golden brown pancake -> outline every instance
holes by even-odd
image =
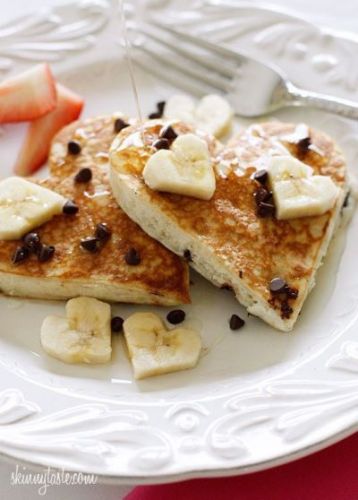
[[[55,255],[49,262],[39,263],[34,255],[19,265],[12,264],[11,256],[21,241],[0,241],[0,289],[7,294],[48,299],[61,299],[81,295],[112,301],[170,305],[190,302],[188,268],[186,263],[140,229],[118,206],[111,193],[108,178],[108,150],[114,136],[113,117],[106,117],[76,122],[63,129],[54,140],[50,157],[50,171],[53,177],[38,182],[72,200],[80,207],[76,215],[58,215],[37,230],[43,243],[55,246]],[[112,232],[111,238],[94,254],[81,248],[80,243],[83,238],[94,235],[97,223],[106,223]],[[74,176],[83,167],[91,168],[93,175],[92,181],[86,184],[74,183]],[[130,248],[137,249],[141,259],[139,265],[128,265],[124,257]],[[67,155],[67,142],[74,139],[81,143],[82,150],[79,155]]]
[[[145,129],[146,145],[141,148],[122,148],[127,137],[137,131],[137,126],[122,131],[113,143],[111,157],[111,184],[118,202],[131,218],[141,225],[143,229],[179,255],[189,250],[192,261],[191,265],[217,286],[232,288],[237,298],[249,311],[279,329],[287,331],[292,329],[308,293],[314,285],[316,272],[325,254],[339,217],[346,190],[346,166],[344,158],[332,139],[317,130],[309,129],[311,144],[307,152],[284,140],[283,136],[294,132],[296,125],[273,122],[252,126],[238,135],[223,150],[209,138],[208,141],[216,171],[216,191],[211,200],[206,201],[179,195],[153,191],[144,184],[142,172],[148,158],[155,151],[150,145],[158,136],[162,123],[149,121]],[[259,185],[252,177],[255,171],[263,167],[268,156],[282,153],[283,146],[289,148],[291,153],[312,167],[317,174],[330,175],[336,184],[342,188],[334,209],[320,216],[290,220],[278,220],[274,217],[264,218],[259,217],[253,195]],[[280,277],[293,289],[298,291],[298,298],[285,295],[273,296],[269,290],[269,282],[276,277]],[[173,127],[179,133],[186,129],[180,124]]]

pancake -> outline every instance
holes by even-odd
[[[138,132],[137,126],[123,130],[114,141],[111,150],[111,184],[116,200],[129,216],[140,225],[144,230],[178,255],[190,257],[192,267],[217,286],[232,289],[240,303],[244,305],[250,314],[258,316],[277,329],[284,331],[292,330],[308,294],[314,285],[317,270],[322,261],[339,220],[347,189],[345,160],[333,140],[317,130],[309,129],[311,144],[305,155],[297,145],[287,141],[287,135],[295,133],[296,125],[273,122],[252,126],[238,135],[223,150],[212,138],[207,138],[216,173],[216,190],[211,200],[206,201],[179,195],[153,191],[146,186],[143,180],[142,171],[153,150],[150,145],[157,136],[163,123],[157,122],[148,122],[144,130],[145,145],[141,147],[123,147],[124,143],[131,143],[128,137]],[[252,174],[263,167],[269,156],[281,153],[288,150],[313,168],[316,174],[329,175],[340,188],[339,196],[333,209],[323,215],[289,220],[258,217],[253,195],[258,183],[252,179]],[[298,290],[298,296],[274,295],[269,290],[270,281],[276,277],[282,278],[292,290]],[[182,133],[183,125],[173,125],[177,133]]]
[[[53,177],[36,182],[61,194],[67,198],[75,201],[79,208],[77,215],[58,215],[37,229],[43,243],[55,246],[55,255],[49,262],[39,263],[35,255],[18,265],[11,264],[11,256],[21,241],[0,241],[0,288],[4,294],[45,299],[65,299],[82,295],[109,301],[172,305],[190,302],[188,266],[185,262],[150,237],[119,208],[111,193],[108,177],[108,149],[114,137],[113,117],[102,117],[74,123],[64,128],[54,140],[50,156],[50,171]],[[97,223],[106,223],[112,232],[111,238],[95,254],[82,249],[79,242],[85,237],[93,236]],[[92,181],[86,184],[75,183],[74,178],[79,168],[90,167],[93,175]],[[74,139],[81,143],[82,149],[80,155],[67,155],[67,142]],[[125,256],[130,248],[136,249],[141,259],[139,265],[128,265]]]

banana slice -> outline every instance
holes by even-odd
[[[180,120],[186,123],[194,125],[195,103],[193,99],[187,95],[174,95],[168,99],[165,105],[164,110],[164,117],[168,119]]]
[[[197,364],[201,348],[201,339],[199,334],[193,330],[184,328],[178,328],[168,331],[165,327],[161,319],[155,314],[147,312],[140,312],[132,315],[124,322],[123,326],[124,334],[134,371],[135,379],[142,379],[148,377],[191,368]]]
[[[216,187],[216,181],[213,167],[206,142],[193,134],[183,134],[173,142],[171,150],[160,150],[152,155],[149,159],[143,171],[143,175],[144,181],[151,189],[161,191],[179,194],[193,197],[205,200],[209,200],[213,195]]]
[[[10,177],[0,182],[0,239],[4,240],[19,239],[28,232],[49,220],[55,215],[61,213],[66,200],[64,197],[48,189],[18,177]]]
[[[295,158],[291,156],[282,155],[284,156],[275,156],[271,157],[268,167],[268,171],[269,179],[271,183],[292,179],[305,178],[312,176],[314,170],[309,166]]]
[[[194,121],[197,127],[202,130],[219,138],[229,133],[233,122],[233,110],[227,101],[222,97],[218,95],[207,95],[200,100],[195,110]]]
[[[320,215],[331,209],[335,205],[339,190],[330,177],[318,175],[313,175],[313,169],[304,163],[291,156],[275,156],[270,159],[268,169],[268,173],[276,208],[276,218],[281,220],[295,218]]]
[[[45,351],[51,356],[67,363],[85,363],[94,364],[105,363],[109,361],[111,357],[111,310],[109,305],[96,299],[85,297],[79,297],[68,301],[66,307],[66,318],[55,316],[49,316],[44,320],[41,330],[41,343]]]
[[[338,195],[339,189],[334,183],[331,178],[327,176],[316,175],[306,178],[299,178],[291,180],[286,180],[274,182],[272,186],[273,194],[275,202],[277,219],[287,219],[319,215],[324,213],[331,209],[334,205]]]
[[[196,105],[191,97],[184,95],[174,95],[168,99],[164,109],[164,117],[168,119],[180,120],[215,136],[219,138],[228,133],[232,125],[233,119],[233,111],[230,105],[222,96],[211,94],[203,97]]]

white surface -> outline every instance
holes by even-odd
[[[318,21],[323,19],[329,26],[330,22],[329,17],[320,17],[320,13],[324,12],[326,16],[331,14],[331,25],[335,28],[349,28],[354,29],[357,25],[356,19],[353,15],[353,6],[347,2],[338,4],[329,1],[332,5],[328,8],[327,2],[319,2],[321,7],[317,8],[318,2],[312,6],[308,1],[302,2],[297,1],[291,4],[298,9],[307,17],[315,16]],[[69,494],[74,498],[86,498],[88,499],[101,497],[108,499],[116,497],[120,499],[123,494],[123,490],[116,486],[112,487],[102,486],[90,487],[70,490],[70,487],[62,487],[59,498]],[[38,0],[24,1],[11,1],[11,6],[5,7],[1,7],[1,20],[5,21],[6,16],[11,17],[23,12],[23,10],[35,9],[41,5],[52,5],[56,2],[46,2]],[[24,487],[9,488],[1,491],[3,496],[10,499],[23,498],[25,491]],[[4,464],[1,469],[2,488],[6,488],[11,471],[13,471],[13,466],[9,466]],[[26,487],[26,497],[30,499],[37,497],[36,487]],[[47,493],[47,498],[57,498],[54,492]],[[281,353],[287,351],[288,346],[284,346],[285,341],[281,346]],[[85,93],[91,91],[83,82],[83,90]],[[338,362],[344,365],[344,351]],[[24,359],[26,370],[29,368],[29,359]],[[42,312],[38,314],[38,318],[34,317],[34,322],[38,321],[43,314]],[[150,102],[154,102],[156,96],[151,97]],[[30,361],[36,363],[36,357]],[[283,3],[287,9],[288,2]],[[56,486],[56,494],[60,491]],[[343,24],[338,24],[341,19]],[[304,8],[304,4],[308,8]],[[262,345],[258,348],[262,349]]]

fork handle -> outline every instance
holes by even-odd
[[[345,117],[358,119],[358,103],[348,100],[327,95],[304,90],[297,87],[291,84],[287,84],[287,89],[291,100],[290,104],[296,105],[309,106],[345,116]]]

